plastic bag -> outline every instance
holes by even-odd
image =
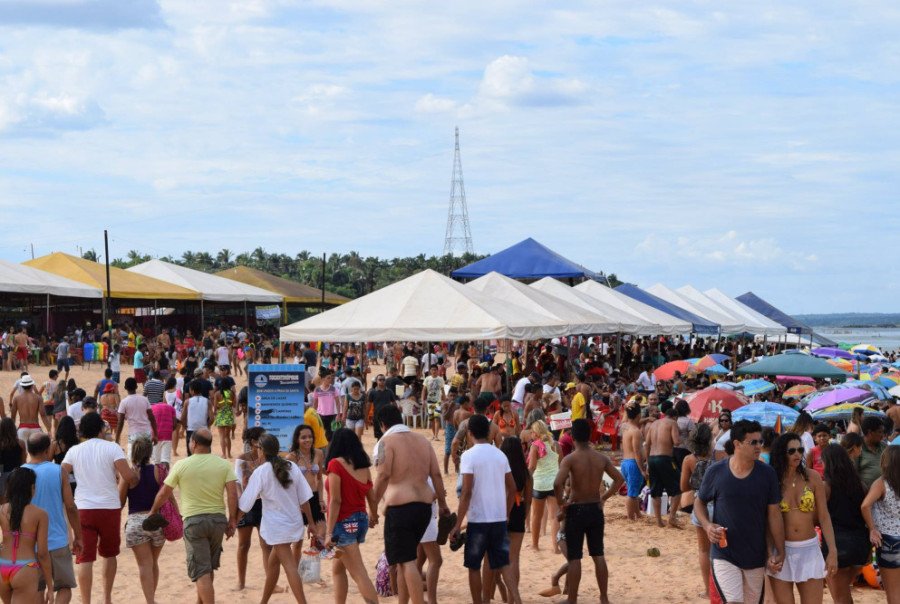
[[[382,553],[376,565],[376,578],[375,585],[377,594],[382,597],[390,597],[394,596],[390,578],[390,568],[386,558],[386,554]]]
[[[321,581],[321,563],[320,558],[317,552],[308,552],[304,551],[298,567],[298,572],[303,583],[317,583]]]

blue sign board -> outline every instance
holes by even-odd
[[[248,389],[248,426],[253,427],[261,427],[278,438],[283,451],[289,450],[292,436],[296,426],[304,422],[305,402],[305,366],[292,364],[253,364],[248,367],[249,382]]]

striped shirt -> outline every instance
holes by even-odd
[[[147,398],[151,405],[163,402],[165,390],[165,386],[162,381],[154,378],[146,382],[143,387],[143,395]]]

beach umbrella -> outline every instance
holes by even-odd
[[[890,395],[896,398],[900,398],[900,386],[896,386],[887,391],[891,394]]]
[[[883,355],[878,353],[876,353],[869,356],[869,360],[875,362],[889,362],[889,359]]]
[[[712,355],[706,355],[693,363],[694,367],[704,370],[715,365],[719,363]]]
[[[855,369],[854,363],[849,360],[843,359],[831,359],[825,362],[848,373],[852,373]]]
[[[697,393],[690,399],[689,403],[691,411],[689,416],[697,421],[708,418],[717,418],[723,409],[734,410],[741,407],[749,402],[746,397],[734,391],[718,388],[707,388]]]
[[[719,353],[712,353],[714,354],[707,355],[718,363],[721,363],[732,358],[728,355]]]
[[[787,352],[764,357],[758,361],[737,369],[736,374],[773,375],[771,376],[783,375],[802,376],[820,378],[845,378],[849,377],[848,373],[832,365],[827,361],[820,358],[797,352]]]
[[[836,358],[853,359],[854,355],[846,350],[840,348],[828,347],[820,347],[812,350],[811,353],[816,356],[823,357]]]
[[[878,348],[870,344],[858,344],[851,347],[850,351],[855,353],[867,355],[882,352]]]
[[[776,388],[775,384],[764,379],[750,379],[739,382],[738,386],[747,397],[771,391]]]
[[[707,375],[724,375],[729,373],[728,369],[720,364],[716,364],[706,368],[704,371]]]
[[[864,411],[864,416],[869,416],[884,417],[884,413],[877,410],[865,407],[861,404],[849,403],[845,403],[821,409],[812,413],[813,420],[822,421],[826,421],[849,420],[854,410],[861,407]]]
[[[733,390],[737,389],[738,385],[736,382],[722,381],[710,385],[709,388],[715,388],[729,390]]]
[[[799,384],[788,389],[782,394],[783,398],[801,398],[806,395],[811,393],[816,392],[816,388],[813,386],[805,384]]]
[[[804,384],[814,386],[816,381],[812,378],[803,376],[795,376],[777,375],[776,378],[776,382],[780,383],[799,384]]]
[[[894,387],[900,384],[900,376],[892,376],[883,373],[877,378],[871,381],[885,387],[889,389]]]
[[[770,402],[752,402],[733,411],[732,416],[732,421],[747,420],[759,422],[762,426],[774,427],[779,417],[781,418],[783,425],[793,425],[798,417],[799,412],[784,405]]]
[[[672,380],[676,371],[684,374],[691,365],[688,361],[679,360],[669,362],[657,368],[653,373],[658,380]]]
[[[836,384],[831,387],[835,389],[848,388],[857,388],[870,391],[878,400],[890,400],[892,396],[888,393],[888,389],[874,381],[849,380],[841,384]]]
[[[872,393],[867,390],[859,388],[842,388],[824,391],[807,399],[808,404],[805,409],[809,412],[815,411],[842,403],[855,402],[861,401],[872,397]]]

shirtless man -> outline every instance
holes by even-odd
[[[608,571],[604,555],[604,524],[603,503],[616,494],[624,482],[624,478],[607,456],[592,449],[590,445],[591,425],[585,418],[572,421],[571,433],[574,441],[574,451],[562,460],[554,484],[554,491],[558,501],[563,501],[566,482],[570,482],[570,500],[560,505],[559,520],[565,520],[566,557],[568,561],[567,584],[568,603],[573,604],[577,602],[581,573],[581,561],[583,554],[583,541],[587,538],[588,552],[594,562],[595,572],[601,603],[608,603]],[[605,473],[613,480],[612,486],[606,491],[602,480]]]
[[[417,566],[417,549],[432,521],[437,522],[433,515],[432,504],[437,498],[440,515],[449,515],[443,482],[436,454],[427,438],[408,430],[389,430],[395,426],[403,426],[401,411],[391,404],[381,409],[376,420],[380,423],[385,434],[376,447],[377,478],[374,485],[376,502],[384,498],[386,508],[384,526],[385,552],[388,564],[398,566],[398,587],[400,602],[410,601],[414,604],[424,604],[422,577]],[[435,543],[430,542],[436,551],[437,559],[429,560],[428,584],[430,604],[435,604],[440,558],[440,552]]]
[[[661,405],[662,416],[647,427],[647,437],[644,447],[648,462],[649,479],[655,511],[656,522],[659,527],[664,527],[661,517],[661,498],[664,489],[669,495],[669,510],[668,525],[672,528],[684,528],[675,519],[681,498],[680,479],[673,455],[673,448],[681,444],[673,404],[668,400]]]
[[[623,424],[622,436],[623,452],[623,460],[621,464],[621,471],[625,478],[627,490],[626,508],[628,519],[636,520],[642,517],[640,510],[640,494],[643,487],[648,478],[643,452],[643,437],[640,425],[641,408],[636,404],[630,404],[625,407],[626,420]]]
[[[15,357],[18,368],[24,371],[28,372],[29,339],[25,327],[21,327],[20,331],[16,334],[14,339],[15,347]]]
[[[15,423],[18,414],[20,418],[19,428],[17,434],[19,439],[27,442],[28,437],[33,433],[42,433],[39,420],[43,423],[49,434],[51,427],[50,422],[45,412],[41,396],[36,392],[33,378],[28,374],[20,378],[21,392],[12,397],[10,408],[11,417]]]
[[[457,432],[453,439],[451,447],[451,454],[457,474],[459,473],[460,454],[475,445],[474,437],[468,432],[468,417],[458,423]],[[502,442],[502,436],[499,428],[496,423],[490,422],[488,443],[492,443],[499,448]],[[485,416],[490,403],[486,399],[478,398],[474,404],[474,415],[480,415]],[[458,491],[461,487],[461,480],[458,486]]]
[[[886,409],[886,414],[892,421],[894,426],[895,432],[900,429],[900,403],[895,402],[895,403]]]
[[[502,389],[500,375],[501,365],[498,364],[493,366],[490,370],[485,372],[479,377],[476,389],[478,394],[491,391],[498,400],[502,392]]]

